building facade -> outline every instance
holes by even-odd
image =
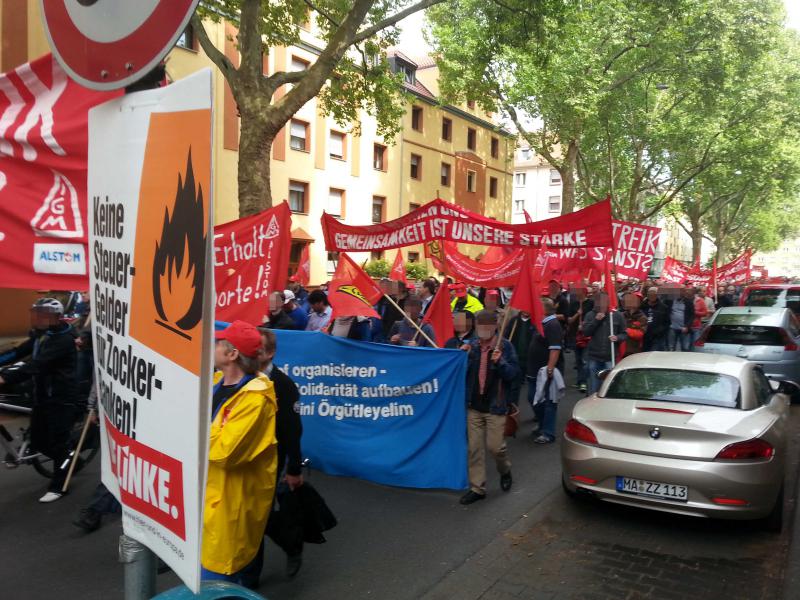
[[[771,252],[759,252],[754,254],[752,258],[751,263],[755,265],[763,265],[767,270],[770,277],[777,277],[781,276],[786,277],[797,278],[800,274],[800,238],[784,240],[779,248]]]
[[[375,118],[362,113],[358,135],[353,127],[338,124],[320,112],[316,98],[308,102],[275,138],[270,159],[273,204],[286,200],[292,209],[293,239],[290,272],[295,268],[305,244],[310,244],[311,284],[326,282],[335,267],[336,257],[325,251],[320,219],[324,210],[349,224],[364,225],[394,219],[438,197],[499,220],[511,220],[511,172],[514,138],[474,105],[448,106],[438,100],[438,70],[431,59],[413,59],[396,50],[389,53],[391,68],[404,74],[408,100],[400,134],[388,140],[378,134]],[[238,219],[237,176],[239,120],[234,99],[222,76],[200,48],[190,27],[166,59],[168,79],[177,80],[207,66],[214,70],[214,199],[216,223]],[[21,0],[0,0],[0,62],[4,71],[49,52],[38,3]],[[294,46],[270,48],[263,61],[264,74],[309,68],[321,51],[321,43],[310,29],[301,31],[301,41]],[[238,57],[234,42],[236,31],[232,24],[206,22],[206,30],[213,43],[238,65]],[[405,249],[411,260],[424,260],[421,246]],[[359,262],[379,254],[353,254]]]
[[[514,153],[513,187],[512,194],[512,223],[526,223],[525,211],[534,222],[559,216],[562,210],[562,183],[560,173],[525,143],[521,143]]]

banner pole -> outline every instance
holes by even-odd
[[[509,341],[512,339],[515,333],[517,326],[519,322],[519,318],[513,322],[511,331],[508,337]]]
[[[83,425],[82,432],[77,445],[73,452],[73,454],[69,469],[64,483],[62,489],[62,493],[66,493],[68,489],[75,468],[79,458],[79,454],[82,448],[89,427],[91,423],[91,420],[94,414],[94,410],[90,410]]]
[[[413,321],[389,295],[384,294],[384,296],[397,310],[403,314],[405,320],[409,322],[417,331],[420,334],[430,343],[432,347],[440,348],[421,328],[418,324]]]
[[[506,328],[510,313],[510,308],[512,307],[507,306],[504,315],[501,326],[498,332],[497,341],[494,349],[497,350],[500,348],[501,343],[503,339],[503,334]]]

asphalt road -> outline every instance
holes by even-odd
[[[479,565],[481,556],[499,543],[527,548],[510,566],[535,558],[540,563],[519,569],[526,574],[532,569],[553,567],[546,541],[563,540],[562,553],[583,543],[583,533],[591,532],[592,543],[640,549],[667,547],[686,552],[697,548],[697,556],[728,556],[732,550],[748,556],[750,546],[767,543],[760,532],[737,528],[735,536],[728,525],[700,526],[693,520],[676,527],[674,519],[616,508],[569,506],[560,491],[560,470],[557,444],[538,446],[530,441],[530,412],[525,406],[519,436],[509,441],[514,484],[509,494],[499,490],[499,476],[490,472],[487,500],[465,508],[457,502],[461,493],[399,489],[314,472],[310,477],[339,519],[339,526],[327,533],[328,544],[306,546],[304,565],[298,577],[290,581],[284,575],[284,555],[269,543],[260,593],[272,600],[299,598],[311,600],[357,598],[416,599],[436,589],[453,591],[441,597],[467,598],[466,589],[480,589],[458,575]],[[86,536],[69,523],[82,504],[86,502],[98,480],[98,459],[76,478],[72,493],[52,505],[37,504],[46,482],[29,467],[0,472],[0,597],[17,600],[59,598],[122,599],[123,570],[117,561],[117,541],[121,530],[118,518],[109,519],[99,531]],[[570,577],[568,569],[553,576],[547,594],[554,598],[571,597],[554,595]],[[562,427],[578,394],[572,389],[558,412]],[[499,583],[483,576],[482,598],[498,597],[502,590],[490,589]],[[159,592],[180,583],[170,573],[158,577]],[[519,597],[541,597],[523,592],[529,583],[518,582]],[[593,555],[600,545],[586,550]],[[570,559],[568,554],[558,555],[560,560]],[[508,530],[517,532],[512,540]]]

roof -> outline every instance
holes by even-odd
[[[740,378],[742,372],[749,364],[747,360],[737,357],[718,354],[671,352],[644,352],[627,356],[619,364],[617,369],[674,369],[686,371],[712,372]]]
[[[408,90],[417,94],[421,96],[426,97],[431,100],[436,100],[434,94],[415,77],[414,79],[414,83],[410,84],[404,81],[404,87]]]

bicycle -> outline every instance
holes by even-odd
[[[42,477],[51,478],[54,472],[53,459],[31,448],[31,437],[30,426],[19,428],[19,436],[15,436],[0,422],[0,447],[5,454],[3,461],[7,469],[15,469],[22,465],[31,465]],[[24,387],[0,392],[0,410],[29,416],[33,413],[32,398],[29,388]],[[93,459],[99,450],[99,428],[97,424],[91,424],[75,466],[76,473]],[[63,466],[68,466],[74,455],[86,417],[86,411],[75,411],[79,413],[80,418],[76,418],[70,431],[68,446],[70,450]]]

